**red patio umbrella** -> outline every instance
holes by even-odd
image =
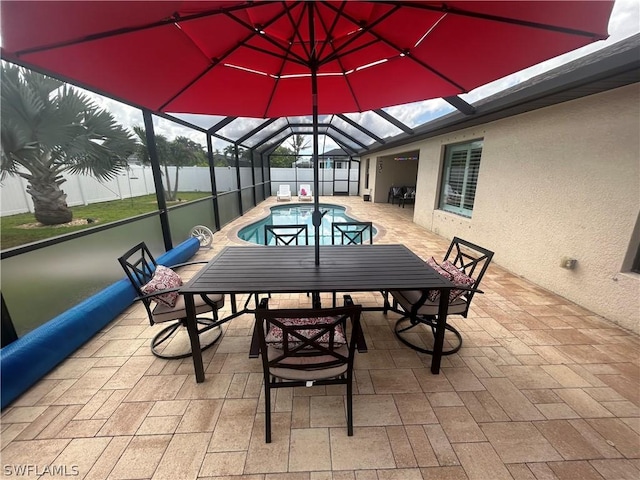
[[[318,204],[317,115],[363,111],[432,98],[453,96],[605,37],[614,0],[550,1],[274,1],[2,1],[2,58],[55,76],[155,112],[193,113],[268,118],[296,115],[313,115],[316,214],[313,214],[317,239],[320,220]]]

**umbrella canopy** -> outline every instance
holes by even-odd
[[[317,72],[318,114],[359,112],[410,102],[459,94],[573,49],[607,37],[607,26],[614,1],[456,1],[444,2],[396,1],[277,1],[140,1],[2,1],[2,58],[31,66],[153,111],[212,114],[266,118],[312,114],[312,68]]]
[[[314,184],[316,239],[321,219],[318,210],[317,114],[359,112],[431,98],[451,97],[607,36],[607,26],[614,0],[548,1],[85,1],[2,1],[2,58],[62,78],[95,91],[156,112],[191,113],[267,118],[295,115],[314,115]]]

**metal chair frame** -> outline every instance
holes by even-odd
[[[282,245],[287,246],[296,245],[300,245],[300,239],[302,234],[304,233],[304,241],[303,245],[308,245],[309,243],[308,225],[304,224],[284,225],[275,225],[269,224],[264,226],[264,233],[265,245],[269,245],[269,233],[271,233],[271,237],[275,240],[275,245]],[[259,293],[255,293],[256,306],[259,302]],[[269,298],[271,298],[271,293],[268,293]]]
[[[373,227],[372,222],[332,222],[332,244],[336,244],[336,233],[341,245],[359,245],[364,244],[364,236],[368,231],[369,235],[369,244],[373,244]]]
[[[336,232],[341,245],[360,245],[364,244],[364,235],[368,230],[369,234],[369,244],[373,244],[373,227],[372,222],[332,222],[332,244],[336,245]],[[333,291],[332,296],[333,305],[335,308],[337,301],[337,293]],[[387,301],[387,297],[383,292],[383,297],[386,305]]]
[[[462,295],[466,305],[461,312],[452,313],[451,315],[461,315],[463,319],[467,317],[474,295],[484,293],[479,288],[482,279],[493,257],[494,252],[458,237],[454,237],[442,261],[449,261],[467,275],[473,277],[475,281],[471,288],[463,287],[455,287],[465,291]],[[423,353],[432,354],[433,350],[419,346],[412,342],[409,337],[402,334],[412,332],[415,327],[425,325],[429,327],[434,337],[438,320],[435,315],[422,315],[418,313],[427,298],[427,292],[423,292],[421,299],[408,311],[400,307],[395,297],[390,310],[403,315],[395,324],[395,333],[398,339],[404,344],[415,350]],[[441,355],[450,355],[459,351],[462,345],[462,336],[456,328],[449,324],[445,324],[445,329],[454,335],[455,341],[451,349],[443,351]]]
[[[271,443],[271,389],[317,385],[331,385],[342,384],[346,385],[347,414],[347,429],[349,437],[353,435],[353,364],[358,339],[361,334],[360,318],[362,307],[354,304],[350,296],[345,295],[345,306],[338,308],[312,309],[280,309],[268,310],[268,298],[262,299],[256,313],[256,330],[263,364],[265,409],[265,443]],[[269,346],[266,341],[266,334],[271,325],[281,328],[283,333],[283,347],[269,353]],[[283,369],[314,372],[315,376],[310,376],[309,380],[283,378],[272,375],[272,369]],[[348,348],[348,355],[335,351],[337,347],[333,343],[333,333],[338,325],[342,326]],[[317,318],[319,317],[332,317],[332,320],[321,324],[287,325],[282,320],[289,318]],[[345,371],[337,376],[318,379],[317,371],[346,366]],[[326,334],[332,339],[329,344],[320,344],[320,337]],[[295,338],[297,343],[289,345],[288,338]],[[305,335],[303,331],[313,329],[315,333]],[[294,361],[304,357],[305,364]],[[349,319],[350,329],[346,328]]]
[[[141,301],[145,307],[151,325],[164,322],[155,322],[153,312],[156,307],[152,303],[154,297],[174,291],[178,292],[179,288],[168,289],[150,294],[143,293],[141,288],[151,280],[158,264],[145,243],[141,242],[122,255],[118,260],[136,292],[137,296],[133,301]],[[186,328],[186,317],[176,317],[173,322],[154,336],[151,342],[151,351],[157,357],[167,359],[178,359],[190,357],[192,352],[170,355],[162,353],[160,347],[167,341],[182,327]],[[206,295],[202,295],[203,300],[210,306],[213,314],[213,319],[198,317],[195,322],[201,327],[198,331],[199,335],[219,326],[217,310],[224,305],[224,296],[222,302],[217,303],[210,300]],[[176,264],[170,267],[174,269],[185,266],[208,263],[203,261]],[[220,336],[218,335],[209,342],[200,346],[203,351],[214,345]]]
[[[392,206],[397,198],[400,202],[400,200],[403,196],[405,191],[405,187],[398,187],[392,186],[389,190],[388,196],[387,203],[392,202]]]
[[[269,245],[270,238],[268,234],[271,234],[271,238],[275,239],[275,245],[299,245],[301,236],[304,232],[304,245],[308,245],[309,243],[308,225],[304,224],[286,225],[275,225],[269,224],[264,226],[265,241],[265,245]]]

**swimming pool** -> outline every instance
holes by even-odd
[[[300,205],[292,204],[272,207],[270,215],[241,229],[238,233],[239,238],[246,241],[261,245],[265,245],[265,231],[264,226],[268,224],[279,225],[290,225],[307,224],[309,233],[309,244],[315,245],[315,233],[312,221],[313,205]],[[319,207],[321,212],[328,211],[323,217],[320,229],[320,245],[331,245],[331,224],[334,222],[352,222],[357,220],[346,215],[344,207],[330,204],[320,204]],[[364,238],[365,243],[369,241],[369,235]],[[274,242],[270,236],[270,245]],[[376,231],[374,227],[373,234],[375,237]]]

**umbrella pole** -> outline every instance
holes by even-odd
[[[314,9],[313,2],[309,2],[308,6],[309,12],[310,46],[311,59],[310,64],[311,75],[312,105],[313,143],[313,154],[312,159],[313,163],[314,187],[314,211],[312,217],[312,222],[314,226],[315,236],[315,264],[317,267],[320,263],[319,253],[320,251],[320,228],[322,221],[322,215],[319,208],[319,173],[318,150],[318,138],[319,134],[318,123],[318,97],[317,74],[318,69],[317,56],[315,49],[314,14]]]
[[[312,218],[315,232],[315,266],[320,264],[319,256],[320,242],[320,228],[322,221],[322,215],[319,208],[319,173],[318,150],[318,138],[319,134],[318,129],[318,119],[317,96],[317,92],[313,94],[314,101],[313,108],[313,155],[312,159],[313,163],[314,187],[314,210]],[[315,74],[312,77],[312,85],[317,86]]]

